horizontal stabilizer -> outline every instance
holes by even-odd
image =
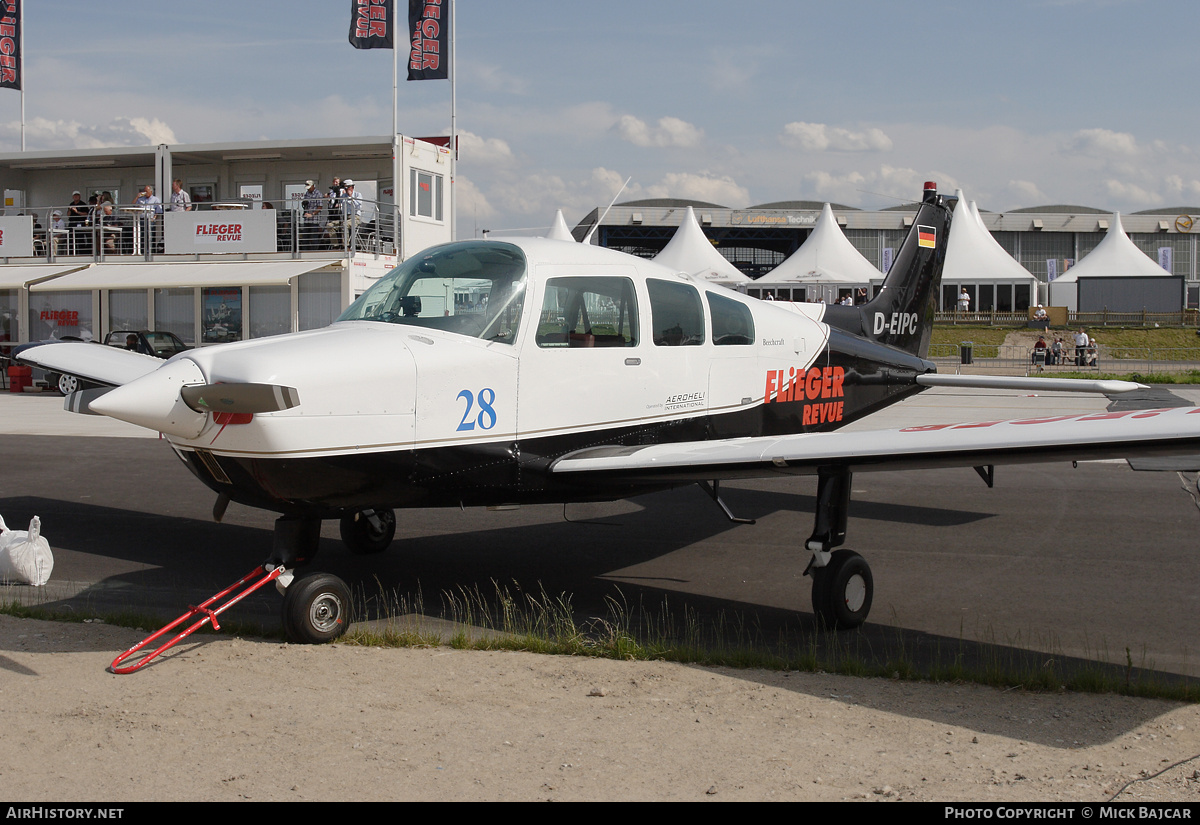
[[[28,349],[17,356],[16,360],[50,371],[72,375],[92,382],[114,386],[124,385],[154,371],[163,365],[163,361],[155,357],[131,351],[94,343],[72,342],[68,343],[49,344]]]
[[[1054,392],[1079,392],[1105,394],[1118,394],[1141,389],[1147,389],[1146,385],[1128,381],[1116,380],[1064,379],[981,375],[953,375],[929,373],[918,375],[915,380],[921,386],[985,389],[1022,390]]]

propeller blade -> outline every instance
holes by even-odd
[[[197,412],[261,413],[285,410],[300,405],[298,391],[291,387],[265,384],[245,383],[218,383],[214,384],[185,386],[181,391],[181,398],[188,407]]]

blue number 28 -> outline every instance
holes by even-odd
[[[479,429],[488,430],[493,428],[497,421],[497,416],[493,406],[495,399],[495,392],[490,388],[484,388],[479,391],[477,399],[479,410],[478,414],[471,420],[472,412],[477,398],[471,391],[464,389],[458,394],[457,399],[465,399],[466,404],[463,416],[456,431],[473,431],[478,423]]]

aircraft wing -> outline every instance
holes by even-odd
[[[17,360],[47,370],[71,375],[101,384],[120,386],[152,372],[163,365],[164,361],[155,357],[131,351],[93,343],[71,342],[45,345],[28,349],[16,356]]]
[[[820,467],[848,466],[853,472],[921,469],[1115,458],[1197,455],[1200,451],[1200,406],[924,426],[871,431],[816,433],[641,446],[589,448],[565,455],[551,464],[551,472],[587,483],[596,479],[635,481],[682,481],[816,474]]]

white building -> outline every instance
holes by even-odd
[[[434,244],[449,241],[453,207],[449,148],[434,141],[399,136],[366,138],[145,147],[0,154],[0,188],[5,196],[0,216],[0,341],[23,342],[68,336],[97,340],[112,330],[160,328],[198,345],[326,326],[357,296],[400,260]],[[353,180],[362,208],[356,221],[341,204],[306,193],[308,180],[324,196],[335,177]],[[76,191],[83,202],[109,193],[113,205],[105,215],[85,206],[79,216],[70,208]],[[170,201],[174,179],[188,195],[191,209],[175,212]],[[136,205],[137,194],[148,184],[163,203],[159,209]],[[60,212],[66,227],[53,229],[54,212]]]

